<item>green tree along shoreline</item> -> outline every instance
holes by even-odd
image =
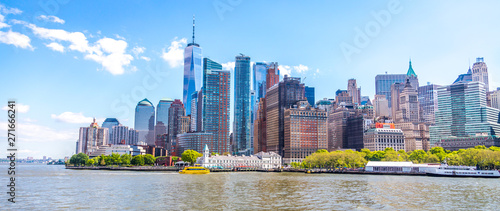
[[[72,156],[67,164],[77,166],[109,166],[116,165],[124,167],[137,166],[151,166],[155,164],[156,159],[161,157],[156,158],[150,154],[132,156],[128,154],[121,154],[113,153],[110,155],[103,155],[95,157],[90,160],[89,156],[83,153],[79,153]],[[188,162],[192,164],[196,162],[196,159],[202,155],[196,151],[192,150],[187,150],[181,155],[181,160]],[[174,163],[180,158],[172,155],[172,159]]]
[[[392,148],[387,148],[383,151],[371,151],[367,149],[363,149],[359,152],[351,150],[327,152],[327,150],[321,149],[305,158],[302,163],[293,162],[289,164],[294,168],[357,168],[364,167],[368,161],[411,161],[414,163],[438,163],[445,162],[449,165],[458,166],[476,166],[482,169],[500,169],[500,147],[493,146],[488,148],[484,146],[476,146],[475,148],[463,149],[456,151],[445,150],[441,147],[433,147],[428,151],[420,150],[416,150],[408,153],[403,150],[396,151]]]

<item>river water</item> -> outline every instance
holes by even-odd
[[[6,172],[0,175],[0,210],[52,210],[79,209],[146,210],[259,210],[263,209],[316,210],[371,210],[375,209],[398,210],[478,210],[500,210],[500,179],[460,178],[441,178],[414,176],[343,175],[333,174],[275,173],[246,172],[238,173],[212,173],[208,175],[183,175],[173,172],[148,172],[85,170],[68,170],[61,166],[33,165],[18,165],[16,174],[16,204],[7,203],[7,191],[8,178]],[[7,169],[7,165],[0,165],[0,169]]]

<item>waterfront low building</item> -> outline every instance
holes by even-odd
[[[413,162],[400,162],[380,161],[370,161],[366,164],[365,169],[365,171],[368,172],[391,173],[425,173],[433,170],[439,167],[441,165],[439,164],[413,164]]]
[[[111,153],[120,154],[118,155],[126,154],[130,154],[131,156],[142,155],[146,154],[146,150],[143,146],[127,145],[104,145],[99,147],[96,151],[92,152],[89,156],[91,158],[103,155],[108,156],[113,154]]]
[[[204,167],[209,168],[222,168],[226,169],[241,168],[246,168],[265,169],[263,170],[272,169],[277,169],[281,168],[282,164],[282,157],[276,153],[272,152],[260,152],[254,155],[247,156],[243,155],[242,156],[224,155],[211,155],[207,145],[205,145],[203,156],[198,158],[196,163]]]
[[[466,137],[453,137],[441,138],[437,143],[436,141],[435,146],[439,146],[446,150],[456,151],[460,149],[464,149],[473,148],[476,146],[483,145],[488,148],[488,147],[495,146],[500,147],[500,138],[496,136],[490,136],[486,134],[477,134],[476,136]]]

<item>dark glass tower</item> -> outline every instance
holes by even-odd
[[[251,133],[251,120],[250,87],[250,57],[240,54],[242,55],[236,56],[235,69],[235,90],[234,94],[235,104],[234,109],[235,113],[233,130],[234,136],[234,141],[236,145],[237,153],[240,154],[250,155],[253,150],[251,148],[250,131]]]

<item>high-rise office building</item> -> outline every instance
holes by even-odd
[[[382,151],[389,147],[390,147],[397,151],[401,150],[405,150],[405,138],[402,129],[396,129],[389,124],[381,124],[380,126],[369,130],[364,134],[364,147],[372,151]]]
[[[380,74],[382,75],[377,75],[375,78],[375,87],[376,95],[385,95],[388,102],[389,107],[392,107],[391,92],[391,86],[395,83],[404,83],[407,76],[406,74]]]
[[[106,118],[104,122],[103,122],[101,127],[104,128],[108,128],[108,141],[111,140],[111,139],[113,135],[113,129],[112,131],[113,126],[116,126],[120,125],[119,121],[115,118]]]
[[[497,90],[492,92],[490,95],[491,97],[491,107],[498,109],[500,109],[500,88],[497,88]]]
[[[435,110],[437,110],[437,91],[440,86],[438,85],[433,84],[429,84],[425,86],[420,86],[418,89],[418,100],[420,105],[421,111],[421,117],[422,121],[431,124],[429,125],[434,125],[435,123]]]
[[[236,57],[234,76],[234,83],[235,89],[234,93],[235,97],[234,112],[234,125],[233,130],[235,141],[236,146],[237,144],[237,153],[240,154],[250,155],[253,150],[251,148],[251,142],[250,138],[251,128],[251,121],[250,88],[250,57],[249,57],[242,54]]]
[[[170,98],[162,98],[157,105],[156,112],[156,122],[163,122],[164,125],[168,125],[168,111],[170,107],[170,106],[173,102],[174,101]]]
[[[199,44],[195,43],[195,21],[193,16],[193,31],[192,42],[188,44],[184,51],[184,62],[183,95],[183,101],[186,105],[186,115],[191,115],[191,109],[190,104],[192,99],[192,95],[195,91],[199,91],[201,87],[202,81],[202,50]]]
[[[348,95],[352,97],[352,103],[360,106],[361,100],[360,88],[357,88],[357,84],[356,79],[349,79],[347,89]]]
[[[472,70],[472,81],[478,81],[484,83],[485,85],[486,92],[489,92],[489,84],[488,73],[488,69],[483,57],[478,57],[473,65]]]
[[[391,85],[391,100],[392,98],[390,109],[391,107],[391,116],[393,120],[396,120],[396,115],[400,105],[400,100],[399,96],[401,92],[402,92],[404,88],[406,83],[395,83]]]
[[[178,156],[176,150],[176,139],[177,135],[181,133],[181,125],[182,123],[181,118],[186,115],[185,114],[185,110],[184,105],[179,99],[175,99],[173,103],[171,105],[169,109],[169,119],[168,130],[167,149],[171,155]]]
[[[486,89],[485,84],[479,81],[469,82],[459,81],[454,84],[438,88],[438,106],[435,112],[436,120],[435,126],[431,126],[430,132],[431,146],[438,145],[441,143],[445,143],[455,148],[465,148],[470,147],[470,143],[479,138],[485,137],[496,136],[500,133],[500,110],[486,106]]]
[[[327,120],[328,124],[328,151],[340,149],[348,147],[347,124],[347,119],[356,115],[356,109],[352,104],[340,103],[337,108],[330,110]]]
[[[314,108],[306,101],[299,101],[296,105],[291,108],[286,108],[284,114],[284,152],[283,163],[302,162],[302,160],[319,149],[328,149],[327,130],[327,115],[326,111]]]
[[[135,110],[135,121],[134,128],[138,131],[139,135],[139,142],[143,142],[149,145],[154,145],[154,140],[153,135],[154,137],[155,114],[155,108],[151,102],[146,98],[137,103]]]
[[[353,97],[349,94],[348,90],[340,90],[340,89],[336,91],[335,105],[340,105],[341,103],[348,104],[353,104]]]
[[[207,144],[212,152],[222,153],[230,151],[229,135],[230,121],[230,87],[231,83],[230,78],[230,71],[223,71],[221,65],[207,58],[204,58],[204,64],[211,64],[204,66],[204,73],[203,102],[203,131],[212,134],[212,139],[206,139],[207,141],[211,141],[214,143]]]
[[[99,126],[94,118],[93,122],[91,123],[89,127],[81,127],[79,133],[79,138],[77,144],[76,151],[77,155],[79,153],[91,154],[93,152],[98,150],[100,146],[107,145],[108,143],[108,128],[99,127]]]
[[[310,104],[313,108],[315,104],[315,88],[313,87],[305,86],[305,96],[309,104]]]
[[[199,92],[197,91],[195,91],[192,95],[190,106],[191,106],[191,112],[190,119],[191,117],[190,124],[190,132],[199,131],[198,127],[197,129],[198,113],[198,104],[199,106],[198,98]]]
[[[418,98],[418,93],[411,84],[409,79],[408,79],[403,89],[399,94],[399,107],[396,113],[396,117],[392,116],[396,123],[409,122],[419,122],[420,118],[420,112]]]
[[[269,64],[265,62],[255,62],[253,66],[253,80],[252,78],[253,84],[253,89],[255,92],[255,103],[259,102],[260,98],[261,98],[265,97],[266,91],[266,76],[269,68]]]
[[[112,129],[112,137],[109,141],[109,144],[117,145],[120,144],[132,145],[129,141],[129,129],[127,126],[119,125],[117,126],[113,126]]]
[[[289,77],[285,75],[282,81],[268,89],[265,97],[266,107],[266,148],[268,152],[275,152],[284,157],[284,112],[285,108],[289,108],[299,101],[305,100],[305,87],[299,78],[293,77]]]
[[[267,70],[266,77],[265,86],[262,90],[266,90],[264,97],[260,98],[256,109],[257,109],[254,122],[254,132],[253,130],[254,136],[254,153],[261,152],[267,152],[267,111],[266,102],[267,90],[279,82],[279,74],[278,63],[272,62],[269,66]]]

